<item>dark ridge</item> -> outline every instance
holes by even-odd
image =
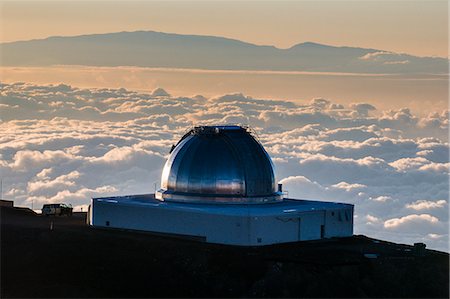
[[[1,298],[29,297],[58,298],[80,297],[281,297],[350,298],[370,297],[385,298],[449,298],[449,254],[431,250],[418,252],[411,246],[392,243],[361,236],[347,238],[295,243],[252,248],[217,245],[145,233],[92,229],[85,224],[86,213],[76,213],[71,217],[45,217],[15,208],[0,208],[1,224]]]

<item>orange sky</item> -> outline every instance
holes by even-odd
[[[56,84],[63,83],[82,88],[100,87],[105,88],[124,88],[146,92],[150,92],[157,87],[162,87],[175,96],[190,96],[200,94],[209,98],[220,95],[242,92],[246,95],[259,98],[294,101],[300,103],[307,103],[314,98],[325,98],[334,102],[347,105],[360,102],[369,103],[381,110],[409,108],[416,114],[423,116],[431,112],[440,112],[448,108],[448,76],[444,75],[431,76],[427,75],[376,75],[293,72],[223,71],[168,69],[133,67],[94,67],[72,66],[57,66],[53,67],[0,67],[0,76],[4,83],[22,82],[23,81],[38,84]]]
[[[328,44],[367,47],[413,54],[421,56],[435,56],[448,57],[448,1],[442,1],[283,1],[164,1],[70,1],[66,0],[54,1],[19,1],[1,1],[0,38],[2,42],[46,37],[54,35],[72,35],[123,31],[150,30],[188,34],[214,35],[234,38],[258,44],[269,44],[285,49],[299,42],[310,41]]]

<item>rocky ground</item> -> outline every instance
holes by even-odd
[[[71,217],[46,217],[35,214],[28,209],[0,208],[1,228],[1,297],[216,297],[390,297],[412,298],[417,297],[436,297],[449,298],[449,254],[428,249],[422,254],[410,246],[391,243],[359,236],[349,238],[295,243],[255,248],[245,248],[208,244],[165,236],[114,230],[93,229],[85,225],[85,213],[76,213]]]

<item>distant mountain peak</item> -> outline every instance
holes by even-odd
[[[159,88],[154,89],[151,94],[151,96],[156,97],[166,97],[171,95],[162,88],[158,87]]]
[[[292,71],[362,73],[431,73],[448,74],[448,59],[442,58],[419,57],[380,50],[352,47],[327,45],[309,41],[297,44],[287,49],[282,49],[271,46],[253,44],[235,39],[216,36],[191,35],[140,30],[142,31],[91,34],[87,35],[51,37],[44,39],[17,42],[1,43],[2,65],[7,66],[85,65],[90,66],[125,66],[198,69],[229,70]]]
[[[300,43],[293,46],[294,47],[333,47],[328,45],[327,45],[314,42],[308,41],[306,42]]]
[[[315,42],[307,41],[308,42],[304,42],[296,44],[286,50],[301,49],[332,49],[341,48],[337,46],[328,45]]]

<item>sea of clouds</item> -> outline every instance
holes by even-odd
[[[432,248],[448,251],[449,146],[448,139],[449,122],[448,111],[438,111],[425,117],[418,117],[408,109],[380,111],[370,104],[360,103],[345,106],[322,99],[314,99],[305,105],[286,101],[257,99],[240,94],[232,94],[208,99],[202,96],[184,97],[173,97],[160,88],[148,94],[122,89],[81,89],[62,84],[42,86],[22,83],[10,84],[0,84],[0,175],[3,181],[3,198],[14,200],[16,206],[26,206],[40,209],[44,203],[63,202],[72,204],[77,210],[86,209],[91,197],[100,196],[151,193],[159,187],[161,171],[171,147],[192,125],[223,124],[248,124],[256,131],[259,139],[274,160],[278,180],[282,182],[290,197],[351,203],[355,205],[355,233],[402,243],[424,242]]]

